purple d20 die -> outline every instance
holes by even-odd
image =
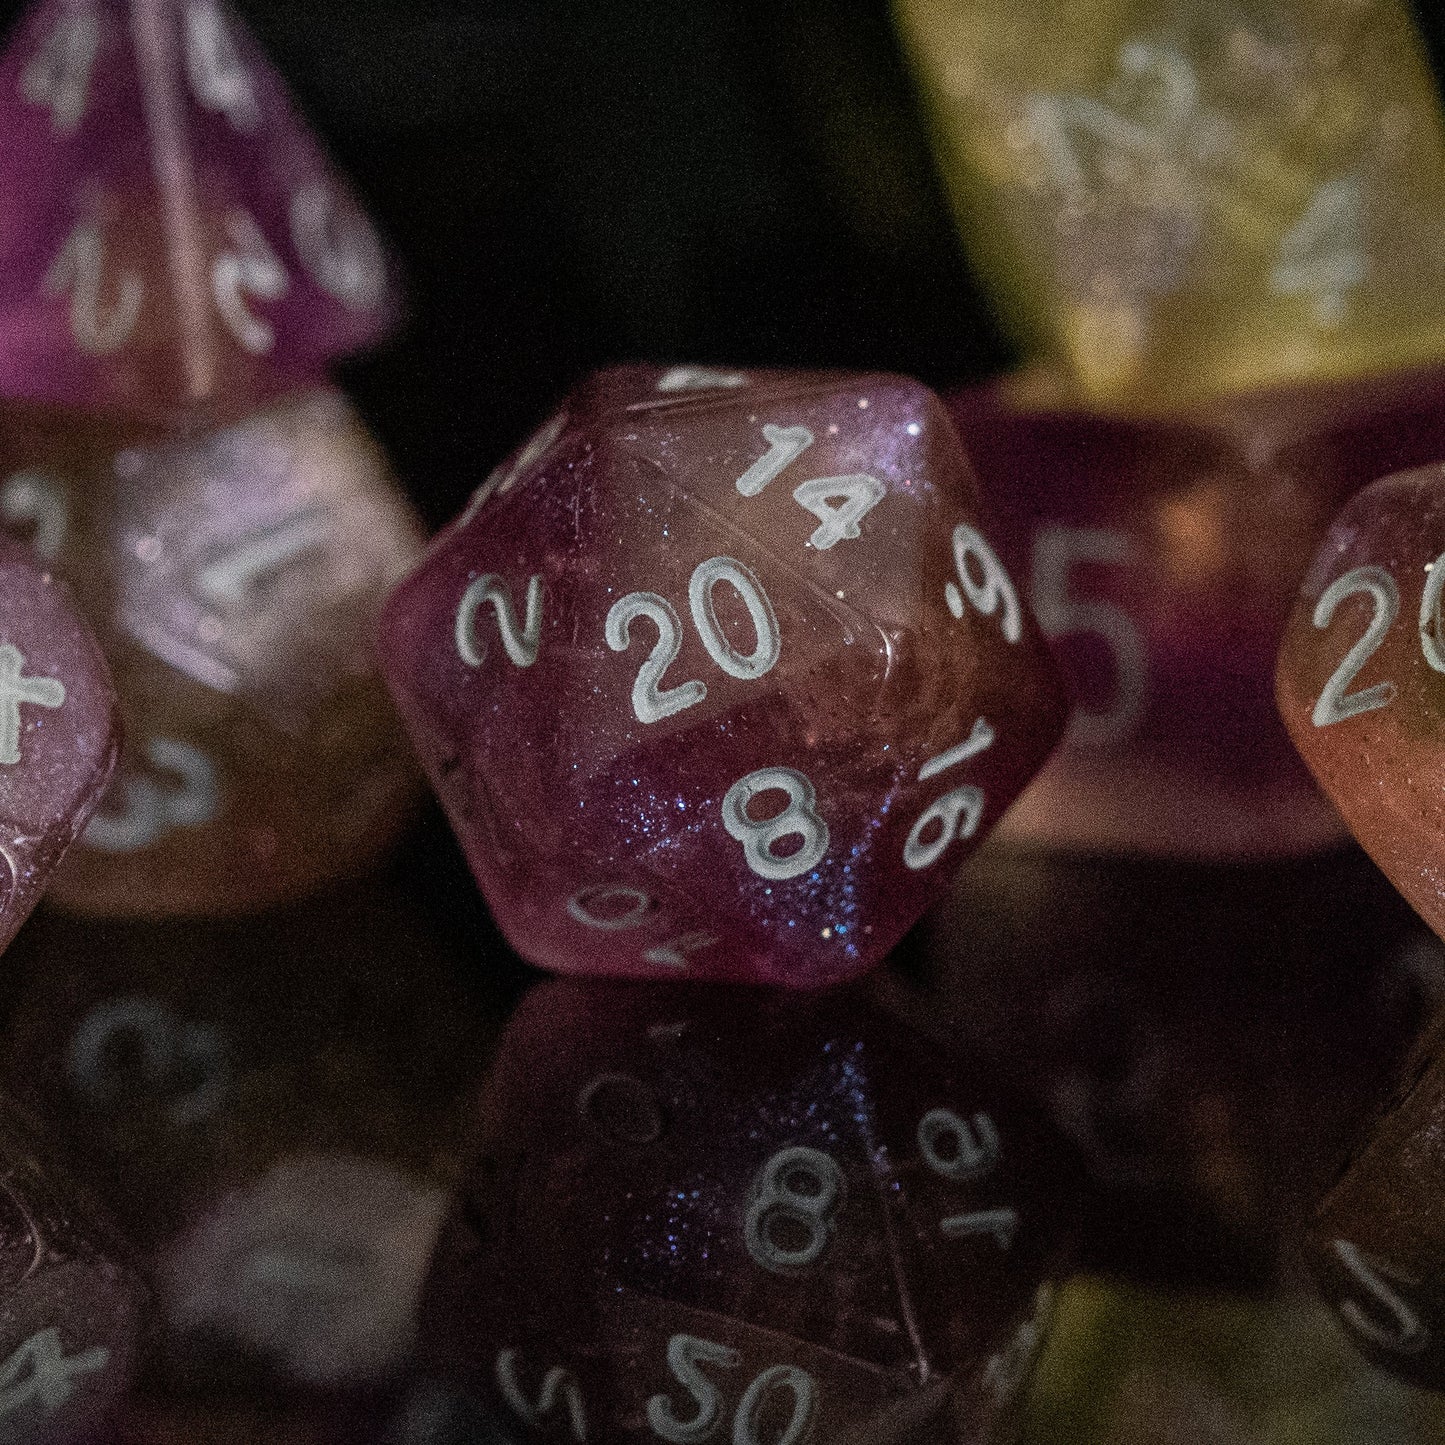
[[[557,970],[824,985],[873,967],[947,882],[953,864],[984,834],[1047,755],[1064,722],[1060,689],[1039,635],[981,528],[975,484],[946,415],[927,389],[902,377],[760,373],[737,384],[659,392],[668,372],[632,368],[595,379],[490,479],[385,607],[380,644],[382,667],[501,927],[524,956]]]
[[[283,84],[231,10],[217,0],[47,0],[24,17],[0,65],[0,126],[7,137],[0,176],[0,395],[93,409],[112,408],[149,415],[236,415],[280,388],[320,378],[329,359],[371,343],[388,329],[397,311],[392,268],[366,217],[291,104]]]

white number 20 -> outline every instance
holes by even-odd
[[[741,680],[757,680],[772,670],[781,655],[781,634],[774,607],[756,575],[741,562],[726,556],[715,556],[699,564],[690,577],[688,592],[690,611],[699,636],[710,658],[725,674]],[[702,680],[689,680],[667,689],[661,686],[662,677],[681,651],[682,631],[677,609],[666,598],[655,592],[633,592],[619,599],[609,610],[604,627],[605,640],[613,651],[624,652],[630,647],[632,622],[643,617],[658,630],[658,640],[638,671],[631,694],[634,713],[641,722],[651,724],[703,701],[708,689]],[[752,652],[741,654],[724,634],[718,622],[713,599],[715,588],[722,583],[730,585],[745,605],[754,630],[755,644]]]

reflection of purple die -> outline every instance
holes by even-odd
[[[525,957],[555,970],[826,985],[880,962],[1039,766],[1062,727],[1059,688],[1036,630],[978,525],[976,488],[949,420],[926,388],[898,376],[626,368],[592,377],[536,436],[494,473],[385,606],[378,652],[390,686],[500,925]]]
[[[620,1442],[642,1438],[641,1420],[662,1440],[949,1442],[994,1440],[1025,1381],[1040,1339],[1069,1220],[1061,1141],[986,1078],[949,1063],[925,1041],[847,992],[822,995],[565,980],[539,986],[511,1019],[481,1106],[483,1147],[436,1253],[419,1315],[418,1366],[425,1376],[508,1418],[521,1440]]]
[[[199,408],[212,416],[237,414],[281,387],[319,379],[328,360],[376,340],[398,311],[391,267],[365,216],[294,109],[281,81],[227,5],[209,0],[43,0],[21,23],[0,65],[0,127],[8,139],[0,158],[0,394],[68,405],[170,416]]]
[[[1092,415],[1057,403],[1040,374],[953,392],[947,401],[991,505],[1001,558],[1018,581],[1070,682],[1077,704],[1066,742],[1003,825],[1008,837],[1087,849],[1213,857],[1289,855],[1338,839],[1341,827],[1289,744],[1273,704],[1274,657],[1300,576],[1326,524],[1346,497],[1380,474],[1445,455],[1444,377],[1434,372],[1341,386],[1248,395],[1167,422]]]
[[[116,700],[106,664],[92,633],[73,608],[68,591],[15,544],[0,541],[0,946],[9,941],[33,908],[49,876],[96,807],[113,768],[117,750]]]
[[[37,1158],[31,1126],[8,1099],[0,1095],[0,1437],[9,1445],[77,1445],[100,1438],[101,1428],[127,1390],[140,1344],[150,1296],[123,1248],[105,1226],[84,1217],[69,1182]]]

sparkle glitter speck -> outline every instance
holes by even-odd
[[[908,435],[916,437],[920,434],[921,429],[918,423],[912,422],[907,425],[906,430]]]
[[[858,409],[867,409],[869,405],[869,400],[866,398],[861,398],[858,402]]]

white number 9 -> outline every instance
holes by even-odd
[[[1010,644],[1018,643],[1022,634],[1022,612],[1017,593],[1005,569],[990,545],[980,532],[968,524],[960,523],[953,529],[952,544],[956,573],[963,592],[952,580],[946,583],[944,589],[945,601],[954,618],[962,619],[965,599],[984,617],[1000,612],[1000,625],[1006,639]],[[969,563],[971,557],[982,571],[981,579],[975,580]]]

